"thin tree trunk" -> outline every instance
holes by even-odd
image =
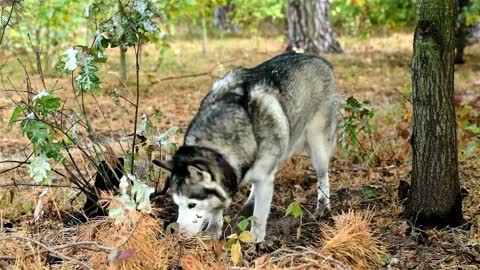
[[[127,78],[126,71],[126,47],[125,49],[121,46],[119,47],[120,51],[120,77],[123,82],[126,82]],[[123,9],[123,5],[119,0],[118,6],[119,10],[121,10]],[[122,17],[123,20],[123,13],[120,13]]]
[[[412,143],[413,151],[412,185],[404,214],[404,216],[416,224],[432,226],[458,225],[463,222],[462,211],[462,202],[459,185],[455,112],[453,101],[454,79],[454,63],[455,1],[447,0],[418,0],[417,5],[417,23],[414,40],[414,50],[412,66],[413,96],[413,103],[414,113]]]
[[[202,45],[202,50],[204,55],[207,55],[208,53],[208,41],[207,26],[205,17],[202,17],[201,21],[202,25],[203,40]]]
[[[228,7],[226,6],[222,6],[220,7],[215,7],[214,12],[214,25],[219,28],[222,33],[228,29],[228,24],[227,15]]]
[[[124,49],[120,47],[120,76],[122,81],[125,82],[126,82],[127,78],[126,67],[126,53]]]
[[[288,5],[288,46],[287,50],[302,51],[307,53],[318,54],[328,52],[341,53],[342,50],[335,37],[331,23],[330,16],[330,4],[328,0],[289,0]]]

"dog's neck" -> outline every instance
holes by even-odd
[[[238,188],[239,178],[235,172],[234,168],[230,165],[228,161],[226,161],[220,153],[217,154],[221,155],[216,159],[217,164],[222,171],[225,178],[223,185],[227,188],[228,192],[232,195],[237,192]]]

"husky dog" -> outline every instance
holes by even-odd
[[[238,68],[228,73],[224,78],[217,81],[203,100],[197,113],[186,132],[184,143],[169,161],[154,160],[155,164],[171,173],[169,181],[172,188],[173,198],[179,209],[178,223],[181,231],[197,233],[205,230],[217,239],[221,236],[223,221],[223,211],[232,203],[232,198],[241,186],[248,184],[253,185],[245,207],[253,207],[253,214],[256,218],[252,223],[251,230],[257,243],[265,239],[267,220],[271,206],[274,184],[274,177],[280,165],[299,150],[305,147],[310,154],[318,177],[318,196],[316,214],[320,216],[330,209],[328,167],[329,160],[335,147],[338,105],[334,73],[330,64],[321,57],[290,53],[277,56],[253,68]]]

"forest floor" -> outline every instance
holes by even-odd
[[[306,252],[302,255],[290,253],[292,261],[287,264],[285,253],[278,258],[280,249],[293,251],[298,246],[324,251],[328,228],[334,228],[341,218],[350,214],[360,216],[361,222],[366,222],[372,240],[382,250],[376,263],[370,258],[363,264],[330,250],[330,257],[356,269],[480,269],[480,167],[479,150],[469,155],[466,150],[470,137],[468,132],[459,129],[459,173],[463,194],[463,211],[466,224],[460,228],[421,229],[401,218],[403,206],[397,195],[400,180],[410,182],[411,158],[410,138],[412,109],[408,99],[411,92],[411,77],[412,33],[394,33],[361,40],[345,37],[338,38],[345,52],[337,55],[329,54],[323,56],[333,64],[336,74],[338,92],[345,96],[369,101],[368,107],[376,112],[371,123],[378,128],[372,133],[372,144],[363,139],[364,146],[376,155],[368,165],[348,155],[339,145],[330,167],[332,212],[330,217],[317,220],[312,217],[316,202],[315,174],[308,157],[302,153],[285,163],[277,175],[271,215],[269,219],[266,242],[262,246],[244,245],[241,266],[261,268],[260,256],[271,254],[269,268],[276,269],[273,263],[283,261],[282,267],[301,267],[292,260],[304,262],[304,268],[315,267],[305,256],[317,260],[322,257]],[[214,81],[233,68],[240,66],[252,67],[284,51],[285,43],[273,38],[226,38],[222,40],[211,40],[208,56],[203,56],[199,40],[175,40],[168,54],[161,57],[159,49],[151,45],[144,48],[141,61],[141,94],[139,112],[149,115],[159,110],[163,116],[160,120],[154,120],[158,134],[173,126],[185,129]],[[103,252],[71,247],[60,250],[70,258],[63,260],[46,255],[45,249],[83,239],[86,226],[109,224],[107,219],[66,229],[61,221],[72,209],[71,199],[77,190],[66,188],[54,188],[46,204],[43,217],[38,222],[32,223],[34,209],[43,187],[18,186],[13,183],[30,183],[28,172],[24,170],[13,170],[0,175],[0,269],[41,269],[47,263],[54,269],[69,269],[76,265],[74,258],[94,263],[89,256]],[[117,155],[121,155],[122,138],[133,130],[133,108],[122,100],[115,102],[111,94],[117,89],[127,98],[133,100],[135,77],[134,55],[130,50],[127,54],[128,82],[119,81],[118,51],[110,50],[108,63],[99,67],[102,78],[102,92],[96,97],[105,114],[105,120],[95,106],[87,107],[98,136],[111,145]],[[459,99],[457,111],[468,110],[469,121],[478,122],[480,118],[480,102],[474,103],[480,94],[480,44],[466,49],[466,64],[455,66],[455,94]],[[3,92],[0,96],[0,137],[0,161],[25,159],[29,141],[21,135],[18,127],[8,128],[7,123],[13,109],[11,99],[17,98],[13,92]],[[210,263],[201,255],[186,258],[188,252],[177,251],[176,256],[167,256],[169,267],[189,269],[222,268],[232,264],[219,258]],[[33,58],[12,55],[3,57],[0,62],[8,61],[1,73],[3,84],[9,79],[16,90],[24,88],[23,71],[16,60],[17,56],[30,68],[34,66]],[[171,198],[167,197],[155,202],[164,225],[175,219],[175,208]],[[287,206],[297,200],[303,207],[303,218],[284,217]],[[248,194],[245,188],[235,199],[227,215],[234,216]],[[72,92],[68,79],[63,78],[57,83],[59,96],[69,96]],[[197,247],[196,252],[216,254],[218,247],[214,244]],[[40,78],[32,71],[32,85],[40,90]],[[53,85],[57,77],[52,75],[46,77],[47,85]],[[1,162],[0,172],[16,164]],[[73,207],[81,207],[81,199],[73,202]],[[146,248],[153,239],[142,239]],[[173,141],[181,144],[182,136],[176,136]],[[43,247],[27,239],[35,239],[43,243]],[[86,98],[86,104],[94,104],[92,98]],[[128,258],[118,264],[129,269],[125,264]],[[71,98],[65,106],[74,106]],[[107,263],[103,262],[96,267],[104,268]],[[61,179],[57,179],[57,184],[66,183]],[[343,240],[348,245],[348,233]],[[105,253],[99,260],[107,260]],[[334,267],[336,262],[331,262],[329,266]]]

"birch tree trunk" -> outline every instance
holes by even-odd
[[[328,0],[288,0],[288,46],[287,50],[299,51],[314,54],[327,53],[325,52],[341,53],[342,49],[336,39],[333,30],[330,18],[330,4]]]

